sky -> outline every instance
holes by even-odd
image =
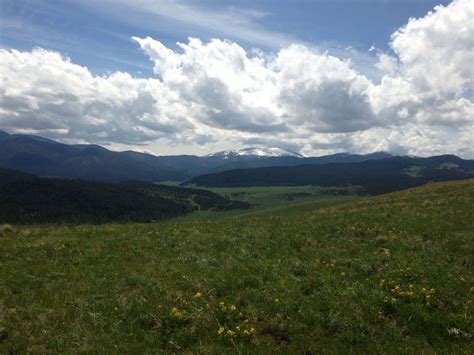
[[[291,1],[247,0],[232,1],[214,0],[0,0],[0,129],[12,133],[36,134],[68,143],[96,143],[111,149],[146,151],[157,155],[180,154],[205,154],[220,150],[256,146],[285,148],[311,156],[340,152],[367,153],[384,150],[393,153],[425,156],[449,153],[474,159],[474,0],[295,0]]]

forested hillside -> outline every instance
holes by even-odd
[[[366,194],[377,194],[396,191],[432,182],[450,180],[468,179],[474,177],[474,160],[464,160],[452,155],[446,155],[428,158],[396,157],[353,163],[336,163],[316,165],[305,165],[248,169],[239,169],[199,176],[189,180],[182,185],[193,185],[215,187],[255,186],[278,186],[301,185],[336,186],[360,186]]]
[[[74,180],[40,178],[27,174],[5,169],[0,169],[0,223],[49,223],[56,222],[95,223],[111,221],[124,221],[149,222],[182,215],[197,210],[247,208],[248,204],[229,200],[209,191],[151,184],[142,182],[133,182],[111,183]]]

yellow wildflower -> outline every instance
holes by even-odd
[[[17,313],[17,309],[15,308],[10,308],[9,311],[10,314],[16,314]]]
[[[382,287],[385,285],[386,280],[385,279],[381,279],[379,282],[379,286]]]
[[[226,332],[229,337],[234,337],[235,336],[235,332],[229,329],[227,332]]]
[[[255,328],[252,327],[250,330],[250,333],[253,334],[256,332]]]
[[[277,303],[279,303],[279,299],[277,298],[275,298],[274,302]]]
[[[392,297],[390,302],[392,303],[390,304],[396,304],[397,303],[397,299]]]
[[[235,305],[231,305],[230,308],[230,310],[234,312],[235,310],[236,312],[237,308]]]
[[[236,326],[236,331],[239,332],[240,332],[241,329],[240,326]]]
[[[403,295],[403,291],[401,291],[401,289],[399,285],[396,285],[395,287],[391,289],[391,293],[395,296],[397,296],[399,294]]]
[[[202,293],[198,291],[198,292],[195,293],[193,297],[196,298],[201,298],[202,297]]]
[[[177,307],[172,307],[171,312],[171,313],[174,317],[179,319],[183,317],[184,316],[183,312],[176,308]]]
[[[225,329],[224,327],[220,327],[217,331],[217,334],[220,335],[224,333]]]

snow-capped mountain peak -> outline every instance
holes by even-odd
[[[275,147],[271,148],[250,147],[234,150],[229,150],[213,153],[205,156],[212,157],[222,157],[223,159],[240,158],[247,158],[245,157],[254,158],[282,157],[291,157],[304,158],[301,154],[280,148]]]

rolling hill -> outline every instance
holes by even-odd
[[[445,155],[427,158],[407,157],[396,157],[352,163],[337,163],[314,165],[304,165],[260,168],[250,169],[237,169],[195,177],[182,184],[191,185],[213,187],[272,186],[299,185],[338,186],[361,186],[367,194],[377,194],[400,190],[436,181],[466,179],[474,177],[474,160],[464,160],[452,155]]]

